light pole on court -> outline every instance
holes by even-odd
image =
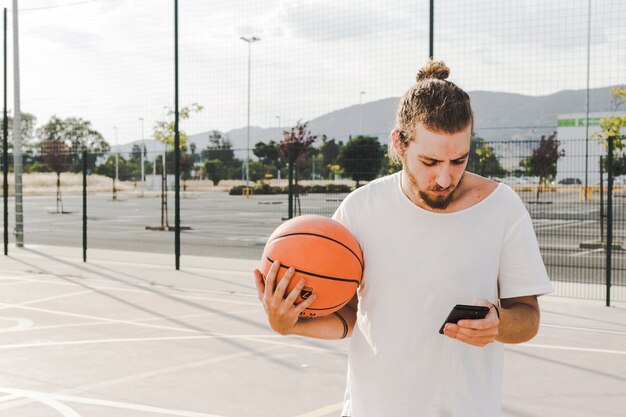
[[[247,144],[246,173],[246,188],[250,187],[249,186],[249,176],[250,154],[250,91],[251,69],[251,47],[253,43],[262,40],[255,36],[249,38],[243,37],[239,38],[244,41],[248,44],[248,86],[247,125]]]

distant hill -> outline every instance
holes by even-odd
[[[469,91],[475,116],[475,130],[477,135],[489,141],[500,141],[537,139],[543,134],[548,134],[555,130],[559,114],[585,112],[587,90],[566,90],[544,96],[530,96],[518,94],[484,91]],[[325,134],[330,138],[347,141],[350,135],[358,135],[361,125],[363,134],[377,136],[381,142],[385,143],[394,123],[395,113],[399,98],[393,97],[339,109],[310,120],[309,126],[312,132],[319,135]],[[590,112],[613,111],[610,93],[610,87],[590,89]],[[280,128],[264,128],[250,126],[250,143],[251,149],[256,142],[283,139]],[[241,149],[236,153],[241,159],[245,157],[247,127],[246,126],[223,133],[229,138],[235,149]],[[195,143],[199,152],[208,146],[208,131],[188,136],[189,143]],[[134,142],[114,147],[124,153],[129,153]],[[161,145],[146,141],[148,151],[161,149]]]

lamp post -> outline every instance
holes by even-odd
[[[365,91],[361,91],[359,94],[359,114],[360,112],[359,120],[360,118],[359,125],[359,135],[362,135],[362,98],[365,93]]]
[[[119,153],[120,152],[116,151],[115,156],[115,176],[113,180],[112,199],[112,200],[116,201],[116,181],[118,181],[119,172],[118,167],[118,159]],[[119,147],[119,143],[117,126],[114,126],[113,128],[115,132],[115,144]]]
[[[255,36],[249,38],[243,37],[239,38],[244,41],[248,44],[248,95],[247,118],[247,147],[246,170],[246,188],[250,187],[249,186],[249,175],[250,153],[250,91],[251,69],[251,49],[252,43],[262,40]]]
[[[278,120],[278,126],[280,133],[281,134],[282,134],[281,119],[281,117],[277,115],[277,116],[274,117]],[[281,178],[281,171],[280,167],[277,166],[277,179],[280,180]]]
[[[144,154],[145,150],[144,129],[144,118],[140,117],[139,119],[141,122],[141,171],[142,191],[145,186],[145,169],[144,165],[145,161]]]

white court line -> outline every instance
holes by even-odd
[[[186,300],[189,299],[195,300],[214,301],[222,302],[232,304],[257,305],[260,303],[223,299],[210,298],[192,295],[180,294],[180,290],[183,290],[191,292],[203,292],[212,293],[216,295],[232,296],[235,295],[239,296],[244,295],[248,297],[255,297],[257,295],[249,294],[214,291],[215,292],[191,289],[173,288],[158,284],[153,286],[144,285],[147,287],[152,287],[157,288],[160,290],[166,289],[174,292],[167,294],[173,297]],[[137,288],[126,288],[125,286],[134,284],[127,284],[119,283],[120,287],[114,286],[108,286],[90,285],[86,283],[81,283],[85,286],[89,286],[90,289],[101,291],[108,290],[144,294],[149,294],[157,296],[162,296],[163,294],[153,290]],[[37,283],[41,283],[53,285],[68,286],[80,286],[80,284],[72,282],[55,282],[48,280],[38,280],[33,279],[23,282]]]
[[[46,330],[65,328],[111,325],[116,323],[98,321],[53,325],[33,326],[21,329],[15,329],[13,328],[0,330],[0,333],[33,331]],[[137,323],[141,323],[154,321],[177,320],[188,318],[202,317],[206,318],[214,316],[220,316],[220,312],[216,312],[212,313],[200,313],[194,314],[176,315],[164,317],[154,317],[129,320],[132,322]],[[229,315],[239,315],[249,313],[258,312],[259,308],[252,309],[240,310],[229,312]]]
[[[76,394],[107,386],[128,382],[140,379],[158,376],[187,369],[191,369],[212,364],[224,362],[231,360],[253,355],[259,353],[265,353],[275,348],[258,351],[251,351],[235,353],[198,361],[161,369],[134,374],[95,383],[85,385],[55,393],[58,394]],[[0,410],[5,410],[31,403],[33,401],[22,398],[16,395],[9,395],[0,399]],[[11,401],[13,399],[17,400]]]
[[[566,222],[568,221],[556,225],[543,227],[542,226],[538,226],[535,231],[542,231],[555,229],[576,226],[588,224],[596,222],[593,220],[589,220],[580,222],[576,220],[573,220],[573,221]]]
[[[2,282],[1,286],[5,286],[10,285],[21,282],[25,282],[27,283],[31,281],[31,279],[36,279],[41,278],[41,274],[27,274],[25,275],[19,276],[1,277],[0,275],[0,282]]]
[[[22,331],[32,328],[34,323],[28,319],[16,317],[0,317],[0,321],[8,321],[17,322],[17,324],[7,328],[0,328],[0,333],[7,333],[11,332]]]
[[[85,290],[77,292],[59,295],[33,300],[16,304],[12,304],[0,303],[0,310],[12,308],[24,308],[29,305],[38,303],[46,301],[50,301],[84,294],[93,292],[93,290]]]
[[[185,417],[225,417],[213,414],[209,414],[189,411],[172,409],[128,403],[65,395],[52,394],[40,392],[7,388],[0,388],[0,392],[14,394],[30,398],[48,405],[61,412],[64,417],[81,417],[76,412],[68,407],[63,405],[59,401],[108,407],[113,408],[118,408],[126,410],[141,411],[157,414]],[[63,409],[55,408],[59,406],[63,407]]]
[[[599,333],[609,334],[624,335],[626,336],[626,332],[622,331],[617,331],[607,330],[588,328],[568,326],[555,325],[547,324],[541,324],[541,327],[544,327],[562,329],[580,331],[585,331]]]
[[[273,340],[286,337],[278,334],[241,335],[213,334],[211,335],[184,336],[133,338],[97,339],[79,340],[72,341],[51,342],[16,344],[0,345],[0,350],[7,349],[29,348],[50,347],[80,345],[93,345],[98,344],[121,343],[149,342],[158,341],[202,340],[237,339],[275,345],[285,347],[315,351],[322,352],[338,352],[346,354],[348,353],[334,348],[318,347],[277,341]]]
[[[0,283],[0,287],[5,287],[19,285],[28,284],[33,282],[35,281],[28,280],[16,279],[11,282],[5,282],[1,284]],[[5,280],[4,280],[2,281],[7,281]]]
[[[16,305],[7,305],[0,302],[0,310],[6,308],[14,307],[27,310],[40,312],[60,315],[77,318],[103,321],[111,323],[124,324],[167,330],[180,331],[190,333],[202,333],[204,332],[194,329],[189,329],[178,327],[156,325],[141,323],[125,320],[111,319],[103,317],[79,314],[39,308]]]
[[[622,355],[626,355],[626,351],[612,350],[601,349],[585,348],[565,346],[553,345],[535,344],[526,343],[511,347],[507,346],[507,349],[512,349],[528,347],[533,348],[573,351],[595,353],[601,353]]]
[[[264,339],[282,338],[283,336],[278,334],[238,335],[212,334],[214,335],[182,336],[158,337],[130,338],[92,339],[55,342],[27,343],[0,345],[0,350],[7,349],[30,348],[47,347],[68,346],[125,343],[145,342],[166,341],[201,340],[222,339],[241,339],[251,341],[257,341],[263,343],[271,343],[276,345],[321,351],[335,351],[335,349],[323,348],[301,345],[297,345],[289,343],[273,342]]]
[[[592,254],[598,252],[604,251],[604,249],[602,248],[597,248],[599,249],[590,250],[578,253],[568,255],[571,257],[578,257],[587,255]]]
[[[46,405],[58,412],[64,417],[81,417],[79,413],[74,410],[66,405],[61,403],[45,394],[41,394],[32,392],[22,393],[23,396],[30,398],[36,401]]]
[[[315,410],[296,416],[297,417],[322,417],[343,409],[343,403],[342,402],[334,404]]]

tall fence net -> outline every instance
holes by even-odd
[[[288,168],[285,138],[297,139],[304,144],[294,163],[296,181],[293,214],[332,214],[346,195],[357,186],[400,169],[391,163],[385,151],[399,97],[409,88],[429,54],[429,1],[394,0],[383,5],[376,2],[205,2],[197,0],[180,2],[178,21],[181,151],[181,254],[190,255],[258,259],[270,233],[289,216]],[[82,162],[87,166],[88,248],[174,253],[174,158],[172,125],[174,102],[174,2],[163,0],[131,2],[70,2],[52,7],[35,2],[20,11],[20,68],[24,180],[24,234],[26,244],[60,245],[79,249],[82,244]],[[605,297],[606,263],[607,183],[606,146],[599,140],[600,119],[625,113],[623,100],[611,94],[612,88],[625,86],[626,56],[624,48],[626,7],[620,0],[532,2],[516,5],[484,0],[434,2],[434,57],[445,61],[452,70],[450,79],[471,94],[475,118],[469,171],[506,183],[519,193],[532,216],[542,253],[558,295],[601,299]],[[624,237],[623,191],[625,170],[622,151],[617,149],[612,173],[615,177],[612,218],[614,242],[611,271],[615,297],[626,299],[622,244]],[[553,146],[558,156],[545,176],[540,176],[533,156]],[[14,211],[13,180],[10,176],[9,207]],[[14,169],[10,146],[9,170]]]

